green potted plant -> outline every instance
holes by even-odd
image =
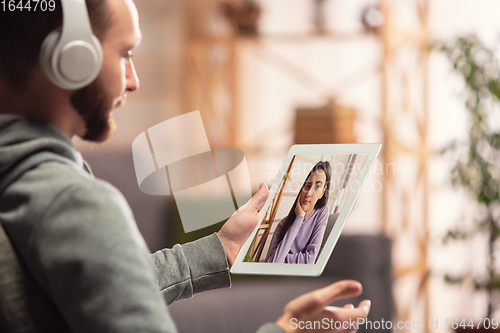
[[[500,78],[500,67],[493,51],[484,46],[475,35],[457,38],[451,42],[438,44],[437,48],[445,53],[456,71],[463,77],[465,84],[464,90],[465,105],[469,120],[468,135],[466,141],[454,141],[441,151],[451,157],[453,161],[451,180],[455,187],[463,189],[470,197],[470,204],[474,212],[474,223],[469,227],[459,226],[447,232],[444,242],[458,241],[480,236],[485,237],[487,250],[487,263],[486,274],[482,275],[473,272],[463,276],[446,275],[445,280],[449,283],[471,283],[476,290],[485,290],[488,296],[488,312],[481,323],[466,321],[459,321],[454,326],[460,331],[465,331],[478,326],[483,329],[498,327],[498,320],[492,317],[495,311],[500,309],[500,252],[500,200],[499,196],[500,184]],[[492,325],[492,320],[496,320],[497,325]]]

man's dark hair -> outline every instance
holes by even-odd
[[[54,11],[27,11],[27,9],[21,10],[17,8],[13,11],[0,9],[0,80],[5,80],[13,87],[21,89],[28,80],[32,72],[38,63],[41,46],[46,36],[52,31],[62,26],[62,9],[60,0],[54,0],[56,4]],[[102,41],[105,36],[105,34],[110,24],[110,17],[107,2],[106,0],[86,0],[88,10],[94,34]]]

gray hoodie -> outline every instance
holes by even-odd
[[[159,251],[151,255],[137,227],[132,213],[126,201],[119,191],[108,183],[94,178],[84,166],[81,156],[73,147],[69,138],[57,127],[47,122],[14,115],[0,115],[0,220],[5,230],[35,279],[54,302],[73,332],[177,332],[165,306],[176,300],[189,297],[198,292],[230,286],[228,266],[222,245],[216,233],[194,242]],[[275,325],[267,325],[258,332],[283,332]]]

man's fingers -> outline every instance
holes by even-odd
[[[354,297],[359,295],[362,291],[362,287],[360,283],[356,281],[352,280],[344,280],[332,284],[326,287],[317,290],[320,302],[325,306],[333,302],[334,301],[350,297]]]
[[[324,307],[336,300],[345,298],[358,296],[362,292],[362,287],[359,282],[352,280],[344,280],[332,284],[326,287],[312,291],[293,300],[287,305],[288,310],[294,313],[308,312],[315,311]]]
[[[353,320],[355,321],[360,318],[366,318],[368,315],[371,307],[371,303],[369,300],[365,300],[359,303],[358,307],[346,308],[347,307],[339,308],[335,309],[331,307],[325,307],[325,310],[330,311],[331,315],[337,319],[335,320],[342,321],[346,321]]]
[[[358,306],[358,308],[362,308],[368,313],[370,311],[371,307],[371,301],[369,300],[363,300]]]
[[[331,320],[343,322],[352,321],[357,322],[358,319],[367,317],[370,310],[371,304],[370,300],[365,300],[359,303],[358,307],[354,307],[353,304],[348,304],[341,308],[333,306],[328,306],[332,301],[347,297],[351,297],[359,295],[363,289],[359,282],[352,280],[344,280],[332,284],[326,287],[303,295],[289,302],[285,307],[282,316],[278,319],[277,324],[286,330],[289,326],[291,318],[301,318],[301,320],[321,320],[328,317]],[[351,330],[344,330],[344,332],[355,332],[355,329]]]
[[[250,210],[251,213],[253,213],[257,214],[258,212],[262,207],[265,203],[269,195],[269,191],[267,186],[265,183],[261,183],[257,192],[248,202],[241,207],[238,211],[246,210]]]

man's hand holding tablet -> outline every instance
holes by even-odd
[[[361,283],[351,280],[343,280],[300,296],[289,302],[285,307],[281,316],[275,323],[287,332],[356,332],[358,319],[365,319],[369,313],[371,304],[369,300],[362,301],[356,308],[351,304],[340,307],[327,306],[333,301],[360,295],[362,291]],[[250,233],[258,222],[258,213],[266,201],[269,193],[266,185],[262,183],[257,193],[226,222],[218,233],[227,255],[230,268],[239,250]],[[321,327],[314,329],[308,329],[314,326],[314,322],[319,322]],[[297,209],[302,208],[298,202]]]
[[[261,183],[258,191],[247,203],[240,207],[222,227],[218,233],[218,235],[223,245],[227,258],[229,267],[230,269],[241,247],[248,237],[259,221],[259,211],[268,199],[269,191],[267,187],[264,183]]]
[[[356,307],[351,304],[340,307],[329,306],[333,301],[360,295],[363,289],[359,282],[351,280],[343,280],[300,296],[289,302],[285,307],[281,316],[276,323],[286,332],[356,332],[358,320],[366,319],[372,303],[368,300],[364,300]],[[239,251],[250,234],[259,222],[259,212],[267,201],[269,193],[267,186],[262,183],[257,193],[244,205],[237,210],[230,219],[226,222],[218,233],[220,239],[225,249],[229,267],[231,267]],[[298,200],[295,206],[295,214],[304,216],[305,212]]]

